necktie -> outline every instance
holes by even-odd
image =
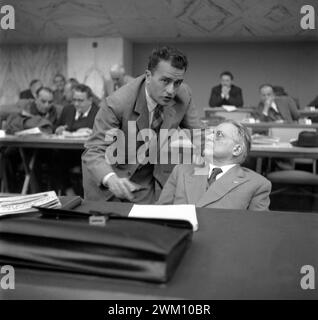
[[[209,188],[209,187],[216,179],[217,175],[223,172],[221,168],[216,167],[214,168],[213,168],[212,172],[209,178],[208,179],[208,184],[207,188]]]
[[[153,130],[157,133],[158,133],[162,124],[163,120],[163,106],[159,105],[157,105],[154,112],[152,121],[151,128]]]

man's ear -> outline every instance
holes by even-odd
[[[145,72],[146,78],[146,82],[148,83],[150,79],[152,74],[150,70],[147,69]]]
[[[233,148],[233,152],[232,152],[235,157],[236,157],[240,156],[243,151],[243,149],[241,145],[240,144],[236,144]]]

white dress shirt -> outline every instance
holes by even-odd
[[[235,166],[237,164],[233,164],[221,166],[216,166],[212,164],[209,164],[209,176],[207,177],[210,177],[212,173],[212,170],[215,168],[220,168],[222,171],[222,173],[220,173],[216,176],[216,180],[217,180],[222,177],[225,173]]]
[[[76,111],[75,117],[75,121],[77,121],[81,115],[81,111],[80,113],[77,109]],[[88,115],[91,109],[91,107],[89,107],[89,109],[81,116],[84,118],[88,117]]]

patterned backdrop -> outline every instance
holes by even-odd
[[[57,45],[18,45],[0,46],[0,105],[14,103],[18,100],[18,95],[20,91],[28,88],[30,81],[35,78],[40,78],[45,85],[51,86],[53,77],[57,73],[66,74],[66,45],[59,44]]]

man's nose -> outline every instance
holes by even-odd
[[[166,88],[166,92],[171,95],[175,92],[175,88],[173,83],[171,83],[167,85]]]

